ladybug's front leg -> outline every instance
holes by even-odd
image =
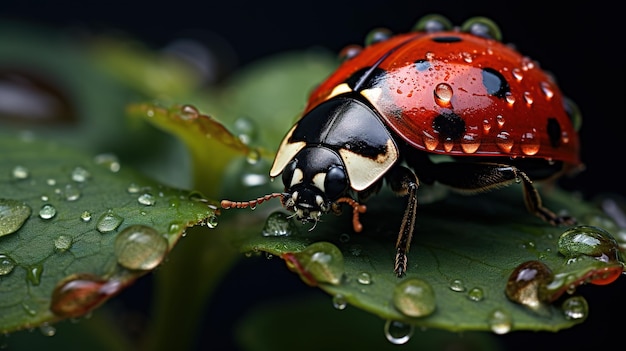
[[[392,190],[397,194],[401,196],[407,196],[407,202],[396,244],[396,254],[394,267],[394,271],[398,277],[403,276],[407,269],[407,256],[412,238],[416,216],[417,200],[417,190],[419,186],[419,182],[415,174],[407,168],[400,166],[396,166],[387,173],[386,178]]]
[[[444,162],[436,165],[436,180],[441,183],[465,192],[474,193],[489,191],[495,188],[507,186],[513,183],[522,183],[523,187],[524,202],[529,212],[548,222],[553,225],[571,225],[576,223],[574,218],[567,216],[559,216],[547,208],[542,205],[542,201],[539,193],[526,173],[516,167],[504,164],[488,163],[476,163]]]

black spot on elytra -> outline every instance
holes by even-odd
[[[547,129],[548,136],[550,141],[550,144],[555,148],[561,145],[561,141],[562,129],[556,118],[550,117],[552,118],[548,118]]]
[[[439,43],[453,43],[462,41],[463,40],[459,37],[455,36],[438,36],[433,38],[432,37],[432,41]]]
[[[433,129],[439,133],[442,138],[456,140],[461,138],[466,129],[465,121],[458,115],[452,112],[443,112],[434,118],[433,123]]]
[[[482,71],[483,83],[489,95],[495,96],[499,98],[505,98],[506,94],[510,92],[510,87],[508,83],[504,77],[497,70],[490,68],[484,68]]]
[[[427,70],[431,67],[431,63],[428,61],[424,59],[420,59],[415,62],[415,69],[416,67],[417,71],[422,72]]]

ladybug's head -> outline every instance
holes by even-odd
[[[286,166],[282,174],[282,178],[285,189],[282,199],[282,203],[288,210],[293,211],[296,217],[304,222],[312,221],[317,222],[322,214],[330,211],[337,200],[345,195],[349,188],[349,181],[342,161],[338,154],[328,148],[316,146],[317,147],[306,147],[299,151],[296,155]]]

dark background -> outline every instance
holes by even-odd
[[[344,3],[329,1],[275,3],[230,1],[131,1],[121,2],[31,1],[3,0],[0,6],[0,18],[12,18],[62,29],[75,27],[98,31],[121,30],[157,49],[191,32],[207,31],[217,35],[230,45],[236,57],[228,62],[234,68],[281,51],[323,47],[336,51],[351,43],[362,43],[366,34],[375,27],[386,27],[396,32],[409,30],[420,16],[431,13],[441,13],[458,25],[471,16],[485,16],[494,20],[501,28],[505,42],[514,43],[519,50],[539,62],[542,67],[554,73],[564,93],[578,104],[583,114],[582,141],[582,158],[587,166],[586,172],[564,182],[565,187],[578,191],[588,199],[607,192],[626,195],[623,172],[625,123],[624,35],[622,12],[605,1],[582,2],[484,1],[373,1],[367,0]],[[569,350],[598,349],[614,343],[623,344],[625,280],[623,276],[615,285],[591,290],[589,296],[591,315],[583,325],[556,334],[544,333],[513,333],[503,337],[509,350],[565,349]],[[231,288],[240,287],[243,280],[232,279],[225,282],[207,312],[208,335],[222,338],[233,318]],[[246,288],[264,291],[258,296],[287,294],[300,288],[302,284],[292,273],[285,273],[284,283],[271,283],[250,277],[251,263],[247,262],[237,267],[231,276],[246,276]],[[237,300],[237,307],[242,311],[249,307]],[[269,270],[274,264],[262,263]],[[229,313],[224,311],[225,304],[229,306]],[[286,271],[281,263],[278,271]]]

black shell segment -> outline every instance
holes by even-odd
[[[320,104],[299,120],[283,140],[270,171],[270,176],[277,177],[292,159],[298,157],[298,167],[304,171],[307,167],[317,168],[314,160],[304,159],[299,155],[308,146],[324,147],[334,151],[340,155],[349,178],[349,183],[352,189],[360,191],[370,186],[382,177],[385,173],[398,159],[398,149],[390,133],[372,107],[352,95],[343,95],[328,100]]]

